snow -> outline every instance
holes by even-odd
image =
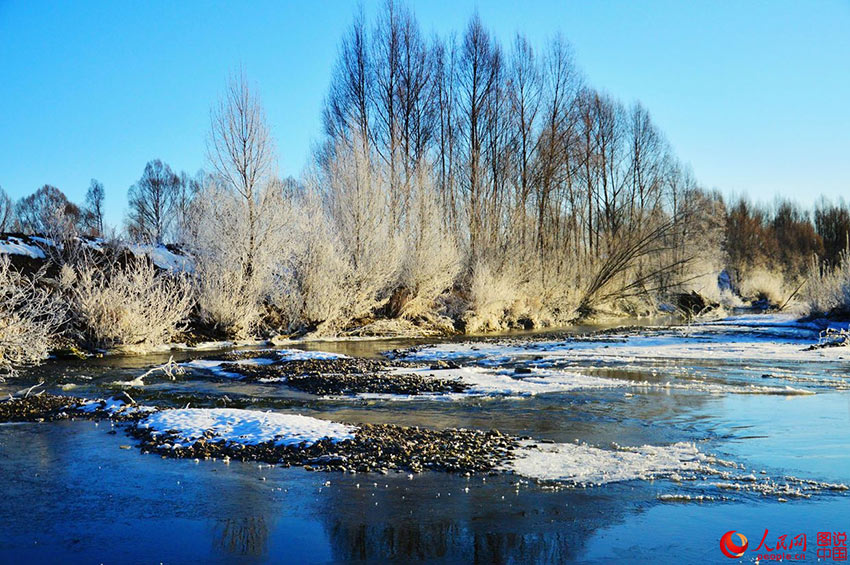
[[[282,349],[278,350],[275,350],[278,356],[281,361],[290,361],[339,359],[348,357],[345,355],[336,353],[312,350],[313,351],[294,349]]]
[[[90,413],[101,411],[108,413],[108,415],[142,413],[155,412],[156,408],[144,406],[128,405],[122,400],[116,400],[114,397],[106,400],[95,400],[82,404],[77,407],[80,411]]]
[[[311,445],[324,438],[328,438],[334,441],[353,439],[356,427],[300,415],[237,409],[188,409],[163,410],[151,415],[139,424],[140,428],[148,429],[158,434],[176,430],[179,441],[190,444],[204,437],[206,432],[211,432],[215,437],[209,441],[221,441],[252,445],[273,441],[278,445],[297,445],[303,443]]]
[[[189,272],[193,271],[193,265],[190,257],[174,253],[162,245],[153,246],[149,245],[134,244],[128,246],[128,249],[137,256],[141,255],[150,257],[151,261],[158,267],[165,270]]]
[[[35,245],[26,243],[19,238],[11,236],[0,242],[0,254],[7,254],[22,255],[38,259],[43,259],[46,257],[42,249]]]
[[[195,369],[209,372],[214,374],[217,376],[237,379],[243,377],[243,375],[236,373],[225,371],[220,367],[225,363],[229,363],[226,361],[220,360],[199,359],[183,363],[181,363],[181,366],[191,369]]]
[[[456,369],[433,370],[425,369],[396,369],[395,374],[417,374],[424,377],[431,377],[443,379],[457,379],[470,387],[463,393],[448,395],[455,399],[466,396],[531,396],[539,394],[570,391],[579,389],[598,388],[608,388],[631,385],[626,381],[588,376],[573,373],[539,370],[534,370],[531,374],[515,375],[512,370],[494,371],[478,367],[463,367]]]
[[[207,371],[223,377],[236,378],[242,378],[242,375],[223,370],[221,365],[230,364],[249,366],[256,366],[269,365],[281,361],[337,359],[346,357],[345,355],[321,351],[308,351],[292,349],[283,349],[279,350],[270,349],[262,351],[269,353],[270,357],[261,357],[242,359],[231,361],[216,359],[197,359],[180,364],[187,368]]]

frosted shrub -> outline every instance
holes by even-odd
[[[92,262],[84,263],[76,267],[74,282],[70,282],[68,273],[63,274],[64,284],[69,285],[69,305],[75,322],[84,341],[95,347],[109,348],[118,346],[143,351],[168,342],[183,329],[193,303],[191,284],[185,275],[176,275],[158,272],[152,263],[146,260],[133,260],[124,265],[98,265]]]
[[[404,257],[400,273],[400,285],[409,294],[399,313],[404,317],[413,318],[427,315],[433,312],[435,299],[452,287],[460,271],[461,261],[458,245],[453,235],[443,228],[442,216],[434,189],[429,178],[423,174],[417,176],[417,185],[405,240]]]
[[[781,305],[788,300],[794,289],[789,289],[784,280],[781,274],[763,269],[757,269],[749,273],[740,280],[738,286],[740,295],[751,300],[762,296],[768,299],[769,303]]]
[[[324,203],[341,251],[351,270],[345,310],[350,319],[368,316],[387,301],[390,292],[396,284],[401,267],[403,246],[396,230],[397,223],[391,218],[390,197],[392,190],[388,176],[382,168],[374,164],[372,157],[343,143],[325,167],[321,177],[312,180],[311,190],[324,196]]]
[[[50,293],[44,286],[40,276],[26,277],[11,267],[8,257],[0,255],[0,373],[14,374],[16,366],[35,364],[46,358],[55,336],[56,331],[64,320],[64,308]]]
[[[505,321],[512,308],[517,301],[519,284],[514,274],[508,269],[494,269],[485,260],[478,260],[473,268],[469,285],[469,306],[470,310],[466,315],[466,330],[470,333],[505,329]]]
[[[272,303],[285,314],[288,330],[308,329],[323,332],[345,324],[348,300],[347,285],[351,275],[350,266],[340,249],[340,244],[322,208],[317,196],[313,194],[302,202],[298,219],[292,226],[296,234],[293,245],[283,259],[276,280]]]
[[[839,263],[833,268],[813,262],[808,277],[801,293],[804,306],[809,315],[823,315],[831,313],[850,313],[850,257],[845,251],[841,256]]]
[[[263,293],[259,286],[259,277],[249,275],[242,269],[217,260],[215,256],[198,258],[195,272],[198,315],[202,322],[214,328],[226,336],[238,339],[245,339],[254,335],[261,321],[263,310],[262,297]]]
[[[195,200],[190,217],[189,246],[196,259],[195,271],[198,313],[201,320],[229,337],[244,339],[255,334],[261,323],[265,307],[280,260],[292,245],[293,235],[290,206],[284,198],[279,185],[270,184],[255,192],[252,197],[256,199],[251,222],[246,221],[250,211],[244,199],[212,183],[205,188]]]

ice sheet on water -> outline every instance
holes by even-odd
[[[620,334],[539,341],[531,340],[524,343],[513,340],[484,343],[475,342],[438,344],[414,349],[406,353],[403,358],[416,361],[465,360],[484,366],[505,363],[512,360],[533,358],[540,365],[557,361],[632,363],[639,360],[706,360],[743,362],[776,361],[833,361],[848,355],[845,348],[806,349],[819,339],[816,325],[797,322],[787,316],[761,321],[756,315],[745,319],[747,326],[736,320],[725,320],[684,328],[644,329],[637,333],[625,330]],[[762,323],[749,322],[751,317]]]
[[[840,483],[832,483],[786,476],[775,479],[766,474],[746,473],[741,465],[702,452],[692,443],[681,442],[665,446],[622,447],[615,445],[609,450],[585,444],[554,443],[550,444],[524,441],[519,449],[514,451],[515,458],[503,465],[501,469],[533,479],[579,487],[605,485],[609,483],[642,480],[667,479],[692,492],[686,493],[664,494],[658,498],[665,500],[722,500],[728,498],[727,494],[770,496],[785,498],[808,498],[819,492],[846,493],[850,487]]]
[[[788,396],[814,394],[807,390],[785,386],[768,386],[748,384],[736,385],[707,382],[695,379],[678,382],[653,382],[606,378],[565,371],[535,368],[529,369],[529,373],[517,374],[511,369],[496,370],[484,367],[474,366],[440,370],[399,368],[395,370],[395,374],[416,374],[427,378],[456,379],[470,387],[460,393],[408,395],[376,394],[359,394],[360,399],[383,400],[460,400],[471,397],[527,397],[545,394],[597,389],[660,390],[681,390],[714,394],[768,394]]]
[[[654,478],[689,471],[698,471],[706,466],[708,458],[691,443],[678,443],[668,446],[644,446],[636,448],[607,450],[583,444],[558,443],[542,444],[524,441],[523,447],[515,452],[516,458],[505,467],[523,476],[543,480],[558,481],[578,486],[603,484],[623,481]]]

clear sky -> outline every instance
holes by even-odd
[[[279,148],[281,174],[299,176],[321,131],[320,111],[341,36],[357,8],[355,3],[335,0],[292,2],[123,2],[0,0],[0,185],[16,200],[48,182],[60,188],[73,200],[81,202],[91,177],[103,181],[107,194],[107,221],[116,225],[124,216],[127,188],[138,179],[147,160],[159,157],[176,169],[193,173],[203,166],[210,107],[223,88],[227,74],[242,64],[251,80],[259,86]],[[703,185],[768,201],[781,194],[810,205],[817,195],[850,197],[850,1],[571,1],[431,0],[410,3],[426,33],[460,32],[476,8],[485,24],[506,43],[519,30],[539,45],[558,30],[572,43],[577,61],[590,84],[627,101],[642,100],[684,161],[689,162]],[[367,14],[375,14],[378,2],[365,3]]]

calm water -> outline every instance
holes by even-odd
[[[110,423],[0,424],[0,520],[0,562],[124,563],[420,561],[502,563],[566,562],[735,562],[721,555],[717,540],[729,529],[745,533],[754,549],[767,528],[771,544],[780,535],[808,534],[806,561],[816,561],[815,532],[850,530],[850,496],[825,491],[803,500],[778,501],[776,496],[731,492],[727,501],[662,502],[658,495],[689,491],[671,480],[632,481],[591,488],[552,488],[510,475],[467,478],[442,474],[342,475],[237,463],[177,461],[141,454],[121,430],[112,436]],[[580,440],[596,446],[696,442],[701,451],[736,461],[757,472],[850,484],[850,392],[839,387],[812,385],[817,394],[802,396],[753,395],[657,388],[627,396],[622,389],[601,389],[547,394],[524,398],[472,398],[454,401],[324,400],[289,391],[278,385],[252,385],[188,374],[176,381],[154,378],[144,390],[130,393],[143,403],[169,405],[261,407],[348,422],[382,422],[433,427],[496,428],[504,432],[560,442]],[[681,370],[719,384],[762,383],[764,373],[774,369],[815,379],[842,378],[848,374],[845,364],[797,365],[791,361],[758,365],[700,359],[673,362],[564,362],[562,366],[591,375],[634,381],[660,381]],[[43,379],[50,391],[73,382],[72,394],[101,397],[114,390],[113,381],[131,379],[162,359],[161,355],[51,363],[0,387],[2,395]],[[313,347],[363,356],[411,344],[407,342],[316,343]],[[753,562],[758,553],[749,551],[742,561]],[[181,359],[210,353],[180,354]]]

